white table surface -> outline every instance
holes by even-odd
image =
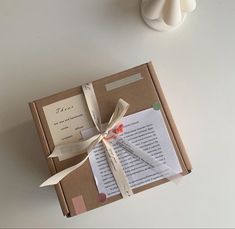
[[[235,0],[198,0],[197,10],[188,17],[182,27],[172,33],[158,33],[145,26],[140,17],[138,7],[138,1],[106,0],[93,1],[59,0],[36,1],[26,0],[17,1],[7,0],[0,0],[0,164],[0,226],[5,227],[167,227],[235,227],[235,138],[235,107],[234,103],[235,99],[235,44]],[[183,178],[178,185],[170,183],[149,190],[129,198],[89,212],[80,216],[67,219],[63,217],[54,188],[37,188],[49,175],[47,167],[27,103],[35,99],[141,64],[150,60],[153,61],[173,115],[194,167],[192,174]]]

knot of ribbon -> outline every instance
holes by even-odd
[[[93,121],[98,133],[88,139],[77,142],[71,143],[55,146],[54,150],[49,156],[49,158],[60,157],[66,156],[66,158],[69,158],[86,153],[87,151],[87,156],[80,162],[75,165],[61,171],[57,173],[48,179],[40,185],[40,187],[57,184],[59,182],[66,176],[84,164],[87,160],[93,148],[100,142],[102,142],[105,148],[105,151],[108,164],[112,172],[118,187],[123,198],[132,195],[133,193],[119,159],[115,151],[112,146],[109,142],[110,139],[115,138],[115,136],[123,131],[123,125],[118,125],[128,109],[129,105],[128,103],[121,99],[118,100],[117,104],[113,113],[104,131],[101,122],[101,118],[97,100],[93,87],[92,83],[88,83],[82,86],[82,87],[89,111]],[[114,135],[109,135],[111,131]]]

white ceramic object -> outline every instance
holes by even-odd
[[[187,14],[194,11],[196,7],[196,0],[141,0],[141,5],[140,3],[141,10],[141,14],[143,19],[148,26],[158,31],[167,31],[175,29],[179,27],[183,23],[185,19]]]

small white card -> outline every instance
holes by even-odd
[[[173,171],[177,174],[181,173],[182,171],[179,161],[165,124],[161,111],[151,108],[125,117],[121,120],[124,126],[124,133],[119,136],[123,138],[132,144],[143,150],[161,163],[165,163]],[[155,170],[153,170],[149,164],[138,158],[113,141],[111,142],[121,162],[123,168],[128,178],[131,187],[136,188],[153,182],[162,179],[161,174]],[[110,197],[120,193],[119,191],[106,159],[104,146],[100,142],[92,151],[89,158],[99,193],[104,193],[108,197]],[[90,135],[89,131],[84,131],[83,135]]]
[[[94,125],[87,107],[84,95],[80,93],[79,95],[73,96],[48,105],[43,107],[44,112],[49,128],[54,144],[57,145],[77,141],[81,138],[81,130],[83,130],[94,126]]]

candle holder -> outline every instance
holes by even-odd
[[[194,11],[196,7],[196,0],[141,0],[140,3],[140,7],[141,15],[145,23],[151,28],[158,31],[164,32],[176,29],[177,28],[182,25],[188,13],[190,13]]]

